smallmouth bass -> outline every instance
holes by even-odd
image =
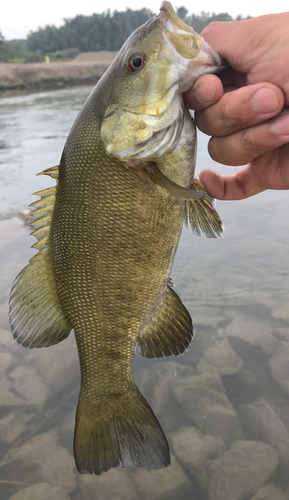
[[[25,347],[45,347],[63,341],[74,328],[81,369],[81,386],[76,418],[74,449],[76,465],[80,472],[99,474],[119,465],[153,470],[168,466],[170,462],[169,448],[164,434],[151,409],[135,385],[131,372],[133,352],[149,358],[182,354],[189,346],[193,333],[192,318],[171,286],[170,273],[183,222],[187,222],[195,234],[216,237],[222,235],[223,224],[214,208],[214,201],[205,192],[200,182],[194,179],[196,136],[194,122],[185,106],[181,95],[202,74],[219,71],[223,63],[219,55],[177,16],[169,2],[163,2],[160,12],[131,35],[90,95],[71,129],[59,165],[42,172],[56,179],[57,186],[38,192],[40,199],[33,203],[35,247],[40,251],[15,279],[10,298],[10,321],[14,338]]]

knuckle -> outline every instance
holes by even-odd
[[[261,151],[266,150],[272,141],[272,134],[270,134],[270,131],[261,126],[256,126],[243,130],[241,135],[241,139],[242,143],[246,150],[255,151],[258,153]]]
[[[251,130],[246,129],[241,132],[241,141],[242,145],[246,150],[251,149],[256,147],[255,136],[255,135],[251,128]]]
[[[222,115],[222,120],[224,126],[228,129],[233,128],[236,124],[236,118],[237,114],[235,110],[233,108],[230,98],[226,98],[223,103],[222,112],[221,117]]]

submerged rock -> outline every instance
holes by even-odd
[[[214,334],[213,339],[208,347],[204,351],[202,359],[198,365],[196,370],[200,373],[203,372],[207,372],[216,369],[221,376],[226,375],[231,375],[237,373],[242,368],[243,364],[242,360],[235,351],[231,347],[227,337],[222,331],[223,330],[218,330],[218,332]]]
[[[34,471],[35,482],[41,482],[64,488],[69,492],[73,490],[75,486],[74,465],[74,460],[67,450],[60,445],[56,436],[52,434],[43,434],[35,435],[29,439],[21,446],[12,449],[5,455],[5,462],[10,463],[14,461],[18,463],[17,477],[19,481],[26,479],[27,468]],[[19,462],[24,466],[19,468]],[[21,477],[21,470],[23,470],[23,477]]]
[[[278,460],[276,451],[268,445],[263,443],[252,441],[238,441],[233,444],[231,448],[226,452],[217,460],[212,463],[210,469],[209,500],[242,500],[250,495],[254,495],[270,477],[276,469],[278,465]]]
[[[170,467],[150,472],[143,470],[136,471],[132,478],[132,480],[139,493],[137,497],[143,500],[163,500],[169,498],[171,499],[176,498],[182,498],[183,494],[190,487],[190,483],[185,473],[176,460],[174,456],[171,453],[171,463]]]
[[[0,430],[1,442],[8,444],[13,444],[17,438],[18,438],[27,431],[27,424],[30,422],[34,415],[33,412],[26,412],[18,407],[17,412],[12,410],[3,417],[0,421]]]
[[[286,428],[275,412],[263,397],[257,401],[253,403],[241,406],[242,415],[242,419],[245,424],[250,427],[256,437],[258,437],[260,441],[267,443],[277,450],[280,460],[285,462],[289,462],[289,434]]]
[[[15,367],[15,365],[17,361],[13,355],[7,352],[1,352],[1,366],[0,379],[4,378],[9,370],[13,369],[13,364]],[[1,328],[0,330],[0,342],[1,340]]]
[[[276,486],[272,483],[270,484],[265,486],[260,489],[257,494],[253,496],[250,500],[288,500],[288,497]]]
[[[77,353],[76,343],[74,338],[74,334],[71,332],[70,336],[65,341],[53,346],[48,349],[39,349],[34,351],[33,364],[38,374],[41,378],[53,392],[60,391],[66,388],[74,380],[79,384],[80,374],[79,363]]]
[[[147,362],[151,363],[151,367],[136,372],[135,380],[141,392],[145,394],[149,401],[151,401],[153,406],[154,412],[160,413],[166,404],[171,403],[173,392],[173,387],[180,379],[184,379],[195,374],[195,368],[184,364],[173,361],[167,361],[163,363],[153,363],[151,359]]]
[[[281,328],[276,328],[274,334],[277,339],[281,341],[285,341],[289,342],[289,328],[287,327],[279,327]]]
[[[8,341],[11,345],[11,333],[6,329],[0,327],[0,339],[1,345],[4,345],[8,343]],[[5,302],[5,308],[2,306],[0,306],[0,318],[3,317],[7,317],[7,305]]]
[[[276,308],[272,310],[272,312],[271,316],[274,318],[282,319],[287,320],[289,319],[289,314],[288,303],[284,303],[284,304],[280,306],[280,305]]]
[[[125,469],[121,467],[110,470],[104,474],[98,476],[87,474],[81,475],[77,473],[77,486],[79,491],[77,499],[82,500],[123,500],[121,499],[130,500],[137,500],[139,496],[138,492],[132,480],[132,476],[135,471],[131,469]]]
[[[174,451],[178,460],[193,474],[203,489],[207,489],[208,485],[208,466],[212,459],[216,459],[219,455],[224,453],[226,449],[225,443],[218,437],[205,435],[198,429],[194,427],[182,427],[175,433],[170,436],[173,444]]]
[[[173,393],[173,389],[179,380],[185,380],[195,373],[195,368],[191,366],[185,365],[179,362],[169,361],[158,363],[153,363],[150,359],[151,363],[151,367],[147,369],[136,371],[135,381],[141,392],[145,397],[159,420],[165,432],[175,431],[180,425],[180,421],[181,409],[178,409],[176,403]]]
[[[66,492],[66,491],[61,488],[51,486],[51,484],[47,483],[38,483],[22,489],[17,492],[17,493],[10,497],[10,500],[52,500],[50,499],[57,500],[69,500],[70,498]]]
[[[8,376],[0,381],[0,405],[27,405],[27,404],[43,406],[51,393],[50,389],[44,384],[37,374],[34,368],[23,365],[16,367]]]
[[[207,434],[217,436],[227,443],[230,443],[241,437],[242,433],[240,422],[238,417],[228,399],[223,386],[221,379],[218,375],[207,373],[203,373],[198,375],[193,376],[177,381],[174,387],[174,394],[177,400],[182,406],[187,417],[191,419],[197,427]]]
[[[289,342],[283,341],[285,342],[278,342],[275,350],[272,356],[269,361],[269,365],[271,369],[272,374],[274,378],[283,391],[289,395],[289,361],[288,363],[289,355]]]
[[[257,346],[261,348],[266,354],[271,354],[275,347],[277,342],[276,338],[274,337],[272,329],[269,325],[258,320],[253,317],[248,317],[244,315],[238,315],[236,314],[232,322],[227,326],[225,331],[229,338],[236,338],[241,340],[253,346]]]

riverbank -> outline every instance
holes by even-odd
[[[116,52],[101,51],[103,52],[93,52],[80,54],[74,60],[70,61],[46,63],[44,62],[38,63],[18,64],[4,63],[0,64],[0,90],[4,91],[9,90],[45,90],[62,88],[71,86],[86,85],[94,85],[107,69],[115,56]]]

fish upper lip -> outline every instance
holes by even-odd
[[[180,19],[174,10],[170,2],[164,0],[160,7],[160,12],[158,16],[159,21],[162,26],[169,31],[180,34],[183,33],[196,34],[192,27],[188,26],[185,22]]]
[[[204,40],[202,45],[201,48],[200,52],[205,55],[207,54],[209,58],[213,58],[219,70],[220,70],[224,69],[228,67],[228,64],[226,60],[217,52]]]

